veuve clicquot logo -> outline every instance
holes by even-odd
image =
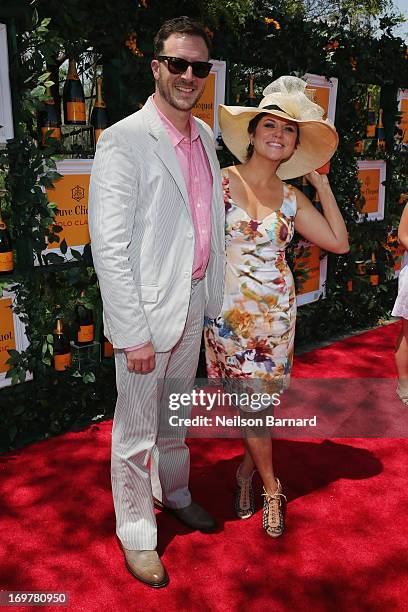
[[[66,125],[81,125],[86,124],[85,97],[83,88],[77,72],[75,59],[71,58],[69,61],[69,67],[66,81],[65,81],[63,93],[64,121]]]

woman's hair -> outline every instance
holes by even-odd
[[[261,119],[266,116],[270,115],[270,113],[262,112],[253,117],[249,122],[247,130],[249,135],[254,136],[256,132],[256,129]],[[254,145],[250,142],[247,147],[247,152],[246,161],[249,161],[253,154],[254,149]],[[296,145],[298,145],[300,141],[299,138],[299,126],[295,123],[297,131]]]

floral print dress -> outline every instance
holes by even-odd
[[[295,216],[297,208],[295,190],[284,182],[284,195],[281,207],[261,220],[253,219],[233,201],[230,195],[228,169],[223,169],[223,186],[226,211],[226,247],[227,259],[224,300],[221,315],[214,320],[206,321],[204,332],[208,378],[223,378],[258,379],[266,383],[277,382],[282,389],[288,386],[293,358],[296,311],[296,301],[293,277],[285,258],[285,249],[293,237]]]

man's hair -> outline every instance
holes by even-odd
[[[211,42],[203,24],[186,16],[182,16],[165,21],[154,38],[154,57],[156,58],[163,53],[164,43],[173,33],[186,34],[200,37],[205,43],[207,47],[209,56],[211,52]]]

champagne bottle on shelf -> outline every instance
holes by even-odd
[[[370,285],[374,286],[378,286],[379,282],[379,273],[376,256],[375,252],[372,252],[371,258],[371,262],[368,266],[368,270],[367,271],[369,275],[369,279]]]
[[[365,256],[364,258],[363,246],[359,245],[356,255],[355,260],[355,271],[358,276],[365,276],[367,272]]]
[[[254,107],[258,107],[258,106],[256,98],[254,91],[254,76],[250,74],[249,79],[249,84],[247,102],[247,106]]]
[[[64,331],[64,326],[62,317],[57,317],[56,324],[53,335],[54,339],[53,368],[57,371],[62,371],[71,366],[71,354],[69,341]]]
[[[78,303],[76,307],[77,338],[77,345],[82,346],[87,345],[92,343],[94,339],[94,325],[93,314],[92,310],[88,308],[82,303]],[[85,297],[84,296],[84,292],[81,293],[81,298]]]
[[[94,127],[95,147],[100,136],[104,129],[108,128],[108,118],[106,109],[106,105],[103,98],[102,91],[102,77],[97,77],[97,84],[96,99],[92,110],[90,123]]]
[[[12,243],[9,232],[5,223],[3,219],[0,210],[0,275],[3,276],[8,274],[12,272],[14,268],[13,257],[13,250]]]
[[[70,57],[67,78],[64,85],[63,95],[64,123],[67,125],[82,125],[86,124],[85,98],[83,88],[77,72],[75,59],[71,58]]]
[[[383,109],[379,110],[378,122],[376,126],[376,130],[375,134],[377,141],[377,147],[380,151],[385,149],[385,134],[382,117],[383,113]]]
[[[46,146],[46,137],[52,138],[57,140],[61,140],[61,123],[53,95],[50,87],[46,87],[46,93],[48,98],[45,102],[45,109],[39,113],[38,119],[41,136],[41,145]]]
[[[374,138],[376,134],[376,115],[371,94],[368,94],[368,100],[367,105],[368,109],[367,120],[367,128],[366,135],[368,139]]]
[[[103,357],[105,358],[109,358],[113,356],[113,346],[109,340],[103,334]]]

